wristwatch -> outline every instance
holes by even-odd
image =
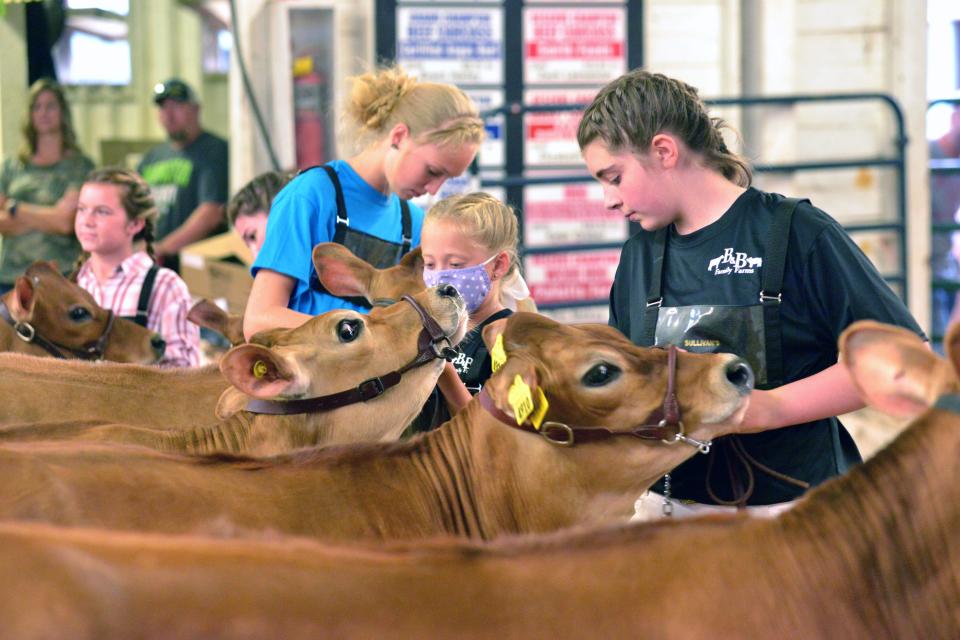
[[[9,214],[11,218],[15,217],[18,204],[18,201],[14,199],[8,199],[7,209]]]

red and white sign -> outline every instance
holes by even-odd
[[[622,7],[594,8],[544,8],[524,9],[524,76],[526,84],[580,83],[600,85],[626,72],[626,9]]]
[[[602,187],[594,183],[574,183],[563,185],[535,186],[527,187],[524,192],[524,245],[531,247],[572,244],[614,242],[622,242],[627,238],[628,228],[626,220],[617,213],[606,210],[604,205]]]
[[[561,165],[584,166],[576,137],[582,111],[555,111],[551,112],[530,112],[524,116],[524,153],[525,161],[528,166]],[[589,104],[596,95],[597,89],[540,89],[524,91],[524,100],[527,105],[548,105]]]
[[[534,300],[539,304],[577,302],[590,300],[603,301],[608,299],[620,255],[620,249],[606,249],[602,250],[529,255],[525,257],[524,275]]]
[[[559,322],[568,324],[577,323],[594,323],[607,324],[609,320],[609,304],[604,305],[581,307],[574,307],[544,310],[539,312]]]

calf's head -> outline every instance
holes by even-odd
[[[234,347],[221,360],[220,369],[236,389],[228,389],[221,398],[218,415],[224,418],[245,407],[247,396],[263,399],[290,400],[323,396],[353,388],[366,380],[400,369],[414,361],[421,352],[424,323],[417,309],[411,304],[402,302],[386,307],[376,307],[367,316],[351,310],[336,310],[312,318],[296,329],[270,331],[255,335],[249,343]],[[422,291],[411,297],[439,326],[451,344],[456,344],[465,334],[467,316],[463,300],[454,287],[442,285]],[[424,365],[413,368],[403,374],[404,379],[411,378],[424,400],[443,367],[443,359],[433,359]]]
[[[131,321],[113,317],[111,313],[97,305],[89,293],[63,276],[54,266],[46,262],[35,262],[17,279],[13,288],[2,297],[9,311],[21,340],[36,344],[49,343],[64,357],[76,357],[148,364],[158,361],[164,353],[165,343],[159,335]]]
[[[547,404],[544,422],[555,421],[573,427],[599,427],[621,432],[649,422],[656,411],[663,407],[671,377],[686,435],[706,440],[721,434],[712,425],[733,423],[743,416],[754,376],[746,362],[733,355],[677,352],[674,373],[670,373],[668,350],[637,347],[615,329],[604,324],[563,325],[541,315],[518,312],[509,317],[502,326],[490,325],[484,329],[484,339],[494,354],[498,351],[497,334],[502,330],[502,350],[506,356],[505,362],[486,384],[487,393],[499,409],[515,420],[516,413],[510,397],[518,376],[535,394],[542,392]]]

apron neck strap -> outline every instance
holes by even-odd
[[[670,227],[663,227],[655,232],[653,243],[652,265],[650,285],[647,296],[644,318],[644,329],[642,346],[650,347],[654,345],[657,321],[660,308],[663,302],[662,291],[662,282],[668,231]]]

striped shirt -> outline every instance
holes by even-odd
[[[199,327],[186,319],[192,304],[188,288],[182,279],[173,270],[162,268],[157,273],[148,307],[147,328],[160,334],[166,342],[165,354],[159,364],[166,367],[198,366],[200,362],[199,337]],[[113,310],[116,315],[131,317],[136,315],[140,292],[147,273],[153,262],[145,252],[140,251],[126,258],[117,268],[113,275],[104,282],[99,282],[88,261],[81,268],[77,276],[77,283],[90,293],[98,304],[104,308]]]

